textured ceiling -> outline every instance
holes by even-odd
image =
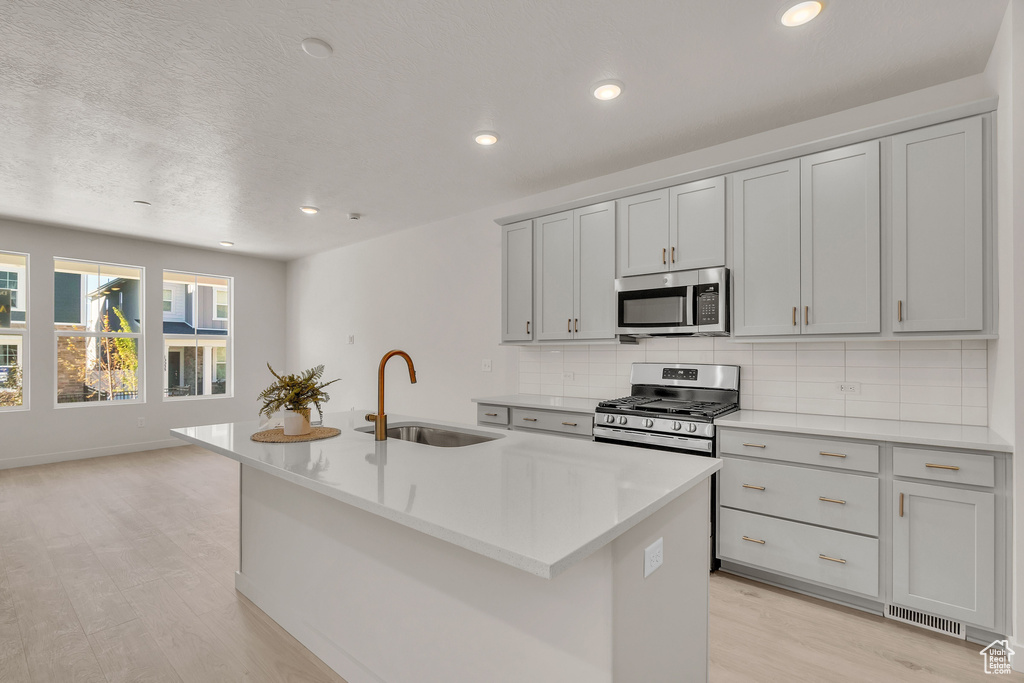
[[[11,0],[0,7],[0,215],[202,246],[233,239],[241,252],[285,259],[429,222],[983,71],[1007,0],[830,0],[820,18],[799,29],[783,29],[775,17],[786,3],[774,0],[350,0]],[[599,103],[588,88],[603,77],[625,82],[622,98]],[[334,45],[332,58],[311,59],[299,47],[311,35]],[[472,143],[474,131],[496,130],[502,140],[490,149]],[[317,204],[323,211],[312,218],[297,211],[300,204]],[[358,223],[345,218],[349,211],[365,215]]]

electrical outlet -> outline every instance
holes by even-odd
[[[492,363],[491,359],[483,359],[482,361],[481,370],[484,372],[492,372]]]
[[[663,537],[662,536],[644,550],[644,578],[646,578],[663,564]]]
[[[852,382],[845,382],[838,385],[839,392],[845,394],[860,393],[860,383]]]
[[[348,335],[348,342],[346,342],[350,345],[354,345],[355,343],[355,335]]]
[[[574,372],[570,371],[565,371],[567,372],[563,372],[563,380],[567,380],[572,381],[574,380]]]
[[[137,420],[137,428],[144,428],[145,426],[145,418],[143,417],[138,417]]]

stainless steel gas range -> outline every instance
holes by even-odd
[[[739,410],[739,366],[699,364],[633,363],[631,371],[631,396],[600,402],[596,409],[593,432],[596,441],[628,444],[714,458],[717,449],[714,419]],[[718,567],[714,552],[716,478],[714,475],[711,488],[712,504],[712,531],[711,542],[712,570]]]

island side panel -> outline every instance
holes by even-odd
[[[237,588],[351,683],[418,683],[463,681],[563,683],[567,681],[612,682],[612,547],[606,546],[553,580],[544,579],[392,522],[249,467],[242,466],[242,569],[236,580]]]
[[[614,631],[613,669],[615,682],[642,681],[646,683],[669,683],[707,681],[709,648],[710,477],[612,542]],[[664,564],[644,578],[644,550],[659,538],[663,539]]]

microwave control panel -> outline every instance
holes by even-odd
[[[697,325],[717,325],[720,321],[720,314],[719,310],[720,300],[720,283],[710,283],[697,285],[696,289],[697,309]]]

